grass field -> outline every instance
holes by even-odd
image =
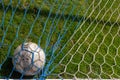
[[[13,54],[16,47],[20,44],[25,41],[31,41],[39,44],[44,50],[46,54],[46,61],[45,72],[47,76],[45,77],[50,78],[71,78],[75,77],[80,78],[120,78],[120,61],[119,63],[120,55],[120,9],[119,0],[79,0],[72,0],[74,1],[66,0],[67,1],[57,0],[59,1],[51,0],[47,1],[43,0],[37,0],[33,2],[22,0],[21,1],[19,5],[16,4],[19,2],[12,1],[11,5],[8,0],[1,1],[3,2],[0,2],[0,63],[2,64],[7,58],[12,57]],[[0,76],[9,76],[9,69],[3,68],[0,71]],[[58,36],[63,36],[61,40]],[[65,34],[63,32],[67,31]],[[52,64],[49,66],[50,62]],[[57,44],[59,45],[54,45]]]

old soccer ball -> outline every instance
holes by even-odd
[[[14,53],[14,56],[12,60],[13,64],[14,65],[16,70],[24,75],[25,75],[29,76],[38,74],[43,68],[45,64],[45,54],[43,50],[44,49],[41,49],[37,44],[30,42],[26,42],[28,43],[24,43],[18,46],[16,49]]]

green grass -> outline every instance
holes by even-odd
[[[120,78],[120,65],[119,61],[120,57],[119,51],[120,53],[120,29],[119,27],[120,21],[119,17],[120,7],[118,7],[119,3],[119,0],[115,1],[112,7],[111,6],[113,2],[113,0],[108,0],[110,1],[105,0],[100,3],[100,1],[95,1],[93,5],[90,7],[89,6],[93,3],[89,0],[83,1],[85,0],[79,1],[80,0],[72,1],[66,0],[58,13],[58,17],[55,20],[54,25],[52,25],[52,22],[56,14],[56,13],[62,2],[62,0],[60,0],[56,2],[52,0],[45,2],[42,7],[43,0],[38,1],[39,0],[35,0],[37,1],[31,4],[26,15],[24,21],[23,19],[25,12],[23,8],[22,9],[23,4],[27,9],[26,2],[27,4],[26,0],[25,2],[21,1],[21,3],[18,7],[13,18],[12,22],[10,22],[10,19],[12,15],[13,10],[16,8],[16,3],[18,2],[13,1],[12,3],[12,7],[10,7],[6,13],[4,20],[4,25],[1,26],[0,33],[0,43],[3,39],[3,36],[5,36],[3,45],[0,49],[0,63],[2,63],[5,58],[10,53],[9,58],[13,55],[15,48],[25,40],[30,41],[37,43],[38,43],[40,37],[46,21],[48,17],[49,13],[51,9],[50,5],[54,5],[51,15],[46,24],[46,28],[43,35],[41,39],[41,43],[40,44],[42,48],[47,50],[46,51],[47,58],[46,60],[46,64],[47,64],[51,57],[51,52],[49,52],[50,49],[55,43],[57,41],[58,35],[61,31],[61,36],[64,31],[65,30],[62,31],[64,25],[71,11],[74,4],[75,8],[68,21],[66,24],[66,28],[69,28],[69,31],[65,35],[61,41],[61,43],[56,51],[54,55],[55,56],[59,53],[65,43],[68,41],[67,44],[60,55],[56,57],[56,58],[48,70],[48,72],[52,70],[54,67],[56,68],[52,71],[51,75],[47,76],[47,78],[59,78],[57,74],[63,78],[72,78],[76,76],[76,77],[81,78]],[[50,43],[46,49],[46,46],[46,40],[47,40],[51,25],[53,26],[57,25],[56,29],[53,33]],[[85,17],[84,18],[79,26],[80,29],[74,34],[74,35],[69,42],[70,37],[71,37],[75,31],[74,32],[74,27],[77,26],[78,22],[83,16]],[[0,24],[3,24],[2,20],[4,13],[1,5],[0,8]],[[40,15],[37,19],[32,28],[32,25],[35,19],[37,14],[37,10],[35,9],[41,9]],[[0,72],[0,76],[9,76],[4,73],[8,72],[2,67],[1,71]],[[81,9],[81,11],[78,15],[76,19],[72,21],[73,18],[80,9]],[[5,5],[5,9],[8,5],[8,0],[4,0]],[[104,4],[107,3],[107,5],[103,8]],[[86,12],[88,6],[89,8],[90,9]],[[91,15],[91,13],[94,8],[94,11]],[[5,31],[6,35],[3,35]],[[31,34],[28,37],[29,32]],[[65,8],[66,4],[68,6]],[[30,32],[31,28],[32,29],[31,33]],[[86,15],[84,16],[84,14],[86,13]],[[60,19],[59,20],[60,15],[61,17]],[[18,37],[16,36],[18,33]],[[56,67],[55,67],[57,64],[58,66]],[[61,15],[63,13],[62,17]],[[72,25],[69,24],[72,23]],[[56,22],[59,21],[58,23]],[[58,64],[60,61],[59,65]],[[29,3],[30,0],[28,2]]]

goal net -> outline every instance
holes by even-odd
[[[25,78],[48,79],[54,79],[52,78],[61,79],[78,79],[76,78],[85,79],[113,79],[120,78],[120,61],[119,63],[120,57],[120,7],[119,0],[15,0],[0,0],[0,78],[7,78],[5,79],[14,78],[21,79]],[[15,49],[24,42],[33,42],[38,44],[44,51],[46,55],[46,62],[43,70],[37,75],[31,77],[27,77],[22,74],[19,75],[15,70],[11,62],[11,57],[12,59]]]

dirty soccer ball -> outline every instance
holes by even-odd
[[[45,63],[45,54],[43,50],[36,44],[31,42],[27,42],[27,43],[22,44],[17,47],[14,53],[13,60],[12,58],[13,65],[14,65],[16,70],[22,74],[25,75],[29,76],[38,74],[43,68]]]

